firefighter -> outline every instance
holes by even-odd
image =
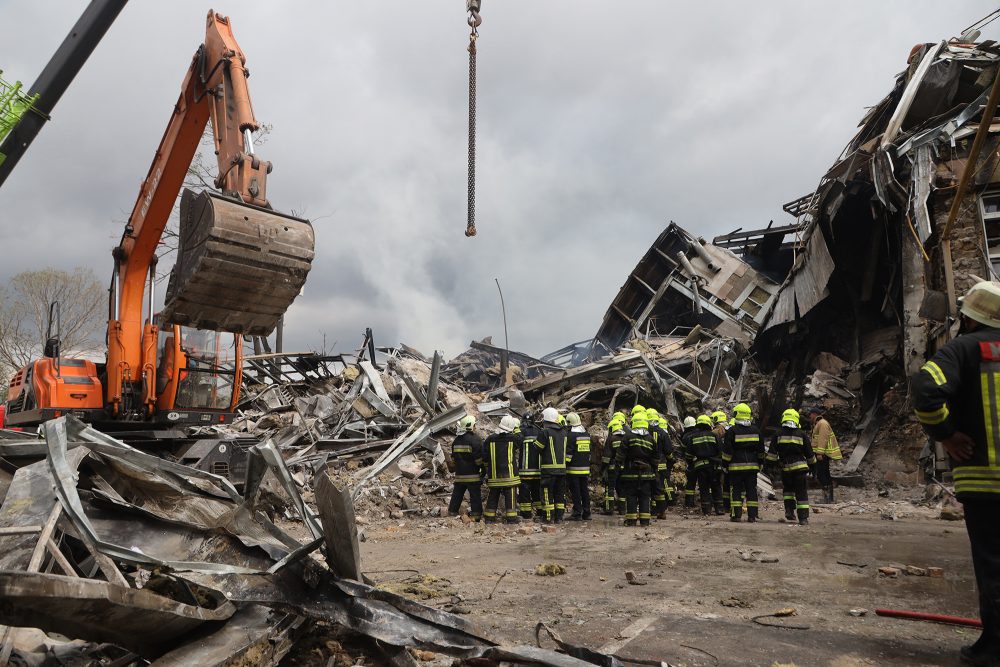
[[[720,410],[716,410],[711,415],[713,427],[713,431],[719,439],[721,444],[724,440],[726,432],[731,426],[728,421],[728,417],[724,411]],[[718,471],[722,491],[723,509],[729,514],[731,506],[731,495],[730,482],[727,468],[724,464]]]
[[[558,424],[562,417],[554,407],[546,407],[542,413],[543,427],[535,443],[540,452],[540,461],[543,522],[548,523],[562,523],[565,511],[564,501],[566,478],[566,451],[567,431]]]
[[[808,524],[809,513],[808,486],[808,473],[815,468],[817,460],[814,455],[809,436],[801,429],[799,413],[795,409],[789,408],[783,412],[781,426],[778,432],[772,439],[768,448],[767,461],[779,464],[781,468],[781,473],[785,519],[790,522],[798,521],[800,525]]]
[[[661,425],[664,421],[660,414],[654,409],[650,408],[646,411],[650,433],[653,437],[657,457],[656,476],[652,497],[654,511],[659,519],[665,519],[667,503],[673,500],[673,491],[670,485],[670,467],[673,457],[673,447],[669,434]]]
[[[567,436],[566,455],[567,462],[566,466],[567,480],[571,495],[573,506],[570,521],[591,520],[591,512],[589,487],[591,452],[591,438],[576,412],[571,412],[566,416],[569,432]]]
[[[982,634],[975,643],[961,649],[962,663],[974,665],[1000,665],[1000,531],[996,527],[1000,512],[1000,397],[1000,284],[985,281],[974,284],[962,301],[959,335],[936,352],[911,379],[911,394],[916,416],[928,435],[941,443],[951,460],[956,496],[963,505],[979,599]]]
[[[817,459],[816,476],[824,494],[824,503],[834,503],[834,486],[830,471],[830,462],[841,460],[842,456],[836,436],[828,421],[823,416],[823,412],[821,407],[814,405],[808,410],[808,416],[813,426],[811,440],[813,444],[813,451]]]
[[[625,499],[623,494],[618,493],[618,483],[620,467],[616,459],[618,450],[625,436],[625,416],[617,411],[608,424],[608,436],[605,442],[602,454],[602,477],[605,483],[603,514],[612,515],[617,511],[620,515],[625,513]]]
[[[700,495],[702,514],[709,515],[713,508],[716,515],[724,514],[718,475],[715,471],[717,465],[721,463],[720,442],[713,432],[711,418],[706,415],[699,415],[693,428],[685,432],[684,438],[685,446],[685,457],[687,461],[689,474],[693,471]]]
[[[518,472],[518,455],[521,444],[520,438],[515,432],[518,428],[517,420],[511,416],[504,416],[500,423],[500,432],[490,436],[484,441],[483,458],[488,494],[484,516],[487,523],[496,523],[498,519],[498,509],[501,496],[504,500],[504,519],[506,523],[518,523],[520,520],[517,513],[516,496],[517,487],[520,483]]]
[[[764,444],[758,429],[752,422],[752,411],[749,405],[741,403],[734,407],[735,424],[726,433],[722,443],[722,459],[726,468],[731,492],[731,520],[738,523],[742,518],[744,497],[746,501],[748,523],[753,523],[757,520],[759,512],[759,503],[757,489],[757,474],[765,456]]]
[[[618,458],[622,468],[621,477],[624,481],[627,504],[624,525],[629,526],[637,525],[649,526],[651,518],[651,498],[656,476],[656,452],[652,437],[648,429],[648,423],[644,411],[634,411],[630,430],[619,449]]]
[[[683,429],[680,441],[680,455],[684,457],[686,462],[686,467],[684,497],[684,508],[695,508],[695,491],[697,478],[690,464],[687,460],[686,453],[687,449],[686,444],[686,434],[696,426],[696,419],[692,415],[684,418],[683,425]]]
[[[466,415],[458,422],[457,435],[452,446],[452,456],[455,466],[455,479],[453,491],[448,510],[449,515],[458,516],[465,494],[469,493],[470,515],[477,522],[481,520],[483,513],[481,490],[481,479],[483,442],[473,431],[476,421],[472,415]]]
[[[519,510],[521,518],[528,519],[534,517],[538,522],[543,518],[542,505],[540,459],[540,449],[537,444],[539,435],[543,429],[536,424],[534,413],[527,413],[520,427],[522,443],[520,452],[519,469],[520,486],[518,492]]]

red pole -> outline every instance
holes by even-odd
[[[982,622],[978,619],[911,611],[887,609],[881,608],[874,611],[879,616],[898,618],[913,620],[920,620],[971,627],[982,628]]]

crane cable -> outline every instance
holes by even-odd
[[[468,191],[467,228],[464,236],[471,237],[475,236],[477,232],[475,224],[475,182],[476,138],[476,64],[478,29],[482,22],[480,14],[481,0],[466,0],[468,16],[467,22],[471,29],[468,51],[469,55],[469,92],[468,159]]]

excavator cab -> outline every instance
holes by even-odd
[[[241,381],[242,339],[240,335],[173,325],[165,327],[159,333],[156,414],[153,421],[163,423],[226,423],[232,419]]]

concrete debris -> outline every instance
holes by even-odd
[[[566,574],[566,568],[560,564],[554,563],[541,563],[535,570],[535,574],[538,576],[556,576]]]

